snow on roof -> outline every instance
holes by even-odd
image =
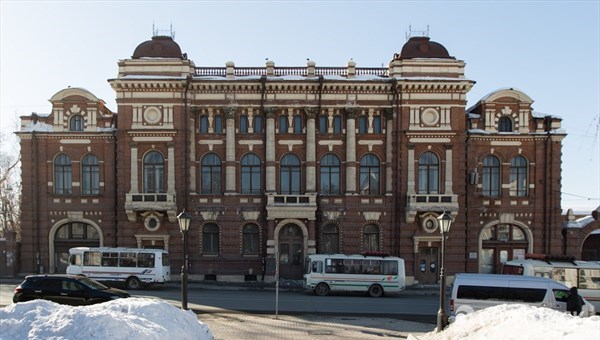
[[[53,127],[52,125],[41,122],[34,123],[33,121],[27,126],[22,126],[21,129],[22,132],[49,132],[53,131]]]
[[[573,221],[569,221],[563,222],[563,228],[578,228],[580,229],[585,227],[589,224],[595,221],[595,219],[591,216],[586,216]]]

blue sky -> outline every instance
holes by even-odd
[[[466,62],[466,77],[477,82],[468,97],[469,106],[490,92],[503,87],[516,87],[533,98],[535,111],[562,117],[567,136],[563,143],[562,208],[588,212],[600,205],[600,54],[600,1],[243,1],[0,1],[0,129],[3,135],[1,146],[4,150],[12,148],[5,134],[16,129],[19,116],[37,112],[47,113],[52,109],[47,99],[66,86],[83,87],[105,100],[109,108],[116,110],[114,93],[106,81],[116,76],[118,60],[129,58],[138,44],[151,38],[153,25],[162,30],[174,27],[175,39],[196,66],[224,66],[227,61],[234,61],[237,66],[263,66],[267,57],[279,66],[304,66],[308,57],[320,66],[345,66],[351,57],[359,67],[384,67],[405,43],[407,30],[428,30],[431,39],[444,45],[451,55]]]

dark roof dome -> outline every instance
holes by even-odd
[[[424,37],[421,36],[417,37],[411,37],[405,44],[402,49],[400,54],[394,54],[394,60],[401,59],[426,58],[433,58],[456,59],[450,56],[446,48],[442,45],[434,41],[430,41],[430,37]]]
[[[184,59],[182,55],[180,46],[169,36],[155,36],[150,40],[146,41],[137,46],[131,59],[137,59],[145,57],[164,58],[173,58]]]

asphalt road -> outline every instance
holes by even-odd
[[[417,292],[406,291],[400,294],[389,295],[379,298],[373,298],[359,294],[340,294],[322,297],[309,293],[280,289],[278,293],[274,288],[257,289],[247,289],[236,287],[202,285],[190,284],[188,288],[188,306],[198,314],[209,313],[231,313],[242,312],[260,314],[300,315],[304,314],[319,315],[323,314],[334,315],[376,316],[430,323],[435,322],[439,301],[439,296]],[[133,296],[156,298],[164,299],[180,307],[181,302],[181,291],[179,285],[175,284],[156,286],[145,290],[129,291]],[[2,281],[0,285],[0,305],[6,305],[12,303],[13,290],[19,281]]]

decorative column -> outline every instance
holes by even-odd
[[[174,143],[169,143],[168,146],[168,157],[167,162],[168,162],[167,166],[168,170],[167,183],[167,193],[173,195],[176,193],[175,186],[175,147]]]
[[[307,117],[307,127],[306,138],[307,142],[306,155],[306,189],[305,187],[307,193],[314,193],[317,191],[316,184],[316,133],[315,119],[318,108],[310,107],[304,109]]]
[[[447,144],[445,145],[446,149],[446,153],[445,158],[446,158],[445,165],[445,189],[444,194],[453,194],[453,188],[452,190],[453,184],[453,174],[452,149],[452,144]]]
[[[138,160],[137,162],[138,156],[138,151],[137,144],[133,142],[131,143],[130,144],[130,150],[131,154],[130,165],[131,170],[130,183],[131,188],[130,189],[130,193],[138,193]]]
[[[273,193],[276,191],[275,188],[276,169],[275,168],[275,114],[278,108],[274,107],[268,107],[264,109],[266,120],[266,148],[265,185],[265,189],[267,193]]]
[[[385,190],[386,194],[392,195],[393,189],[393,151],[393,128],[392,130],[393,122],[393,109],[391,108],[384,109],[386,121],[386,169],[385,167],[386,175],[386,181]]]
[[[415,193],[415,163],[414,165],[415,159],[414,144],[408,144],[408,150],[407,154],[408,158],[407,167],[407,194],[410,195],[414,195]]]
[[[229,106],[224,107],[225,116],[226,120],[226,150],[225,161],[226,173],[225,180],[226,184],[225,191],[227,193],[236,193],[236,172],[235,161],[236,157],[235,150],[235,125],[236,105]]]
[[[356,127],[355,127],[357,108],[352,107],[345,108],[346,120],[346,194],[352,194],[356,193]]]

